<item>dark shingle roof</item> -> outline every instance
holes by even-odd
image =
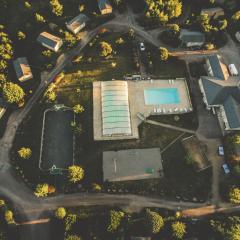
[[[225,112],[230,128],[234,129],[235,128],[239,128],[240,126],[240,106],[238,102],[230,95],[225,101],[223,105],[224,107]]]
[[[220,79],[225,79],[225,77],[222,67],[220,60],[220,57],[217,55],[211,55],[213,56],[209,56],[208,59],[211,66],[213,72],[213,76]]]
[[[222,105],[223,103],[229,95],[235,96],[233,97],[239,101],[240,101],[240,91],[237,85],[237,82],[232,80],[225,81],[216,79],[216,78],[205,77],[201,77],[202,83],[207,100],[209,105]]]
[[[179,37],[180,39],[183,43],[196,42],[205,42],[205,38],[204,34],[200,32],[191,31],[185,30],[187,29],[182,29]]]

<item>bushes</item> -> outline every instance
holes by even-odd
[[[159,231],[163,228],[164,224],[164,221],[162,217],[156,212],[152,211],[148,209],[146,211],[146,225],[150,233],[157,234],[155,233],[161,232]]]
[[[107,231],[110,232],[117,232],[115,231],[119,230],[122,220],[123,219],[125,215],[124,212],[120,211],[111,210],[110,213],[109,226],[108,224]]]

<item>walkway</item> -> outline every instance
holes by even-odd
[[[150,124],[159,126],[167,128],[174,130],[183,132],[193,134],[195,134],[195,131],[184,128],[171,125],[159,122],[152,120],[145,120],[145,122]]]

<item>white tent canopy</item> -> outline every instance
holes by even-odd
[[[128,93],[128,85],[126,81],[107,81],[105,82],[101,82],[101,90],[102,112],[102,124],[103,136],[122,135],[132,135],[130,116],[129,108]]]

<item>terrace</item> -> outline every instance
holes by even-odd
[[[102,95],[101,82],[93,82],[93,89],[94,133],[94,140],[108,140],[131,139],[139,139],[138,127],[142,121],[138,117],[140,113],[145,119],[151,115],[158,115],[181,114],[193,111],[191,101],[189,94],[186,79],[182,79],[166,80],[160,80],[140,81],[136,82],[132,81],[126,81],[128,88],[128,97],[130,114],[131,126],[131,134],[126,135],[108,135],[110,136],[103,135],[102,104]],[[116,81],[119,82],[124,82],[122,81]]]

